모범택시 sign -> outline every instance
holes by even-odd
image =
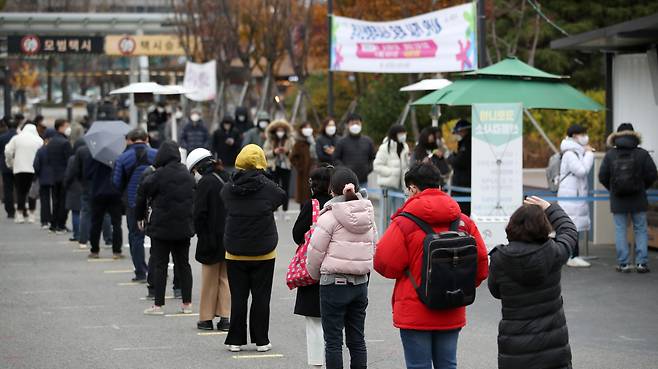
[[[42,54],[102,54],[104,41],[103,37],[93,36],[42,36],[30,34],[28,35],[12,35],[8,36],[7,41],[8,53],[13,54],[35,55]]]

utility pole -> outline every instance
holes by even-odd
[[[11,85],[11,73],[10,68],[8,64],[8,60],[5,58],[4,75],[4,85],[3,89],[4,95],[4,115],[9,117],[11,114],[11,104],[12,106],[11,97],[11,92],[12,94]]]
[[[478,68],[482,68],[487,66],[486,55],[486,33],[485,10],[485,0],[478,0],[477,5],[477,30],[478,34],[477,36]]]
[[[333,5],[333,0],[327,0],[327,10],[328,40],[328,81],[327,85],[328,89],[327,108],[327,112],[328,116],[333,117],[334,113],[334,106],[333,83],[333,73],[331,69],[332,57],[332,27]]]

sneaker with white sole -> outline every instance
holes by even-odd
[[[79,243],[78,246],[81,249],[87,249],[88,247],[86,243]]]
[[[144,310],[144,314],[147,315],[164,315],[164,311],[161,306],[153,305],[153,306]]]
[[[27,218],[27,222],[31,224],[37,223],[36,222],[36,218],[34,213],[32,212],[30,212]]]
[[[648,264],[637,264],[636,267],[636,272],[642,274],[649,273],[650,271],[650,270],[647,265]]]
[[[180,308],[179,313],[186,314],[192,314],[193,312],[191,303],[187,304],[181,304]]]
[[[25,223],[25,218],[22,213],[17,213],[15,214],[14,223],[19,224]]]
[[[570,258],[567,262],[567,266],[571,267],[580,268],[590,267],[591,265],[590,263],[579,257],[572,257],[574,258]]]
[[[240,352],[241,350],[241,346],[237,345],[227,345],[228,350],[231,352]]]
[[[267,344],[262,346],[257,346],[257,352],[266,352],[271,350],[272,348],[272,344],[270,343]]]
[[[614,269],[618,272],[623,273],[630,273],[632,270],[631,266],[627,264],[620,264]]]

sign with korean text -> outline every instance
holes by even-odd
[[[99,54],[103,53],[103,45],[104,41],[103,37],[91,36],[49,36],[27,35],[9,35],[7,41],[8,45],[8,53],[13,54],[33,55],[44,54]]]
[[[105,52],[107,55],[120,56],[178,56],[185,55],[185,51],[178,36],[174,35],[110,35],[105,37]]]
[[[336,16],[332,16],[331,38],[331,70],[336,71],[387,73],[450,72],[477,69],[476,16],[476,6],[473,2],[409,18],[386,22],[372,22]]]

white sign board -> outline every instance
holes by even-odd
[[[217,92],[216,65],[216,61],[215,60],[202,64],[187,62],[185,72],[183,84],[183,89],[194,92],[184,94],[189,99],[195,101],[207,101],[215,99]]]
[[[472,2],[409,18],[386,22],[372,22],[336,16],[332,16],[332,25],[331,70],[338,71],[389,73],[447,72],[472,70],[477,68],[476,15],[476,3]]]

